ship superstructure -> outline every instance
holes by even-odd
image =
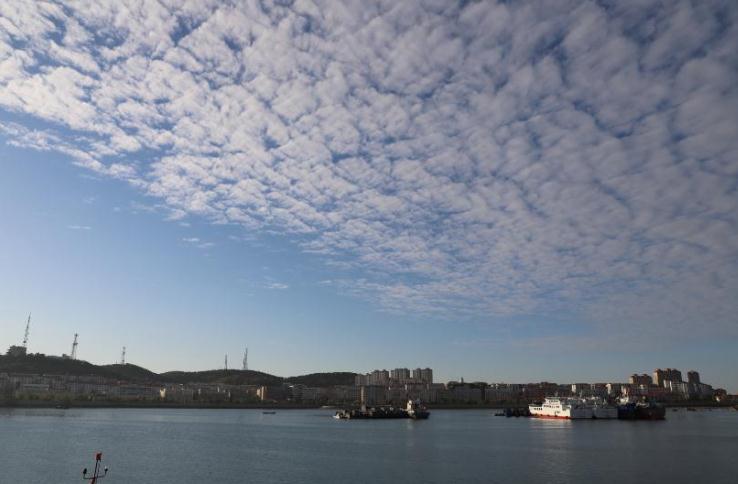
[[[589,419],[593,418],[593,407],[583,399],[552,397],[547,397],[542,404],[532,404],[528,406],[532,417],[542,418],[565,419]]]

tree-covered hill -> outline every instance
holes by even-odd
[[[140,366],[129,364],[96,365],[82,360],[74,360],[40,354],[31,354],[24,356],[16,356],[0,355],[0,372],[54,375],[71,375],[84,376],[91,375],[124,381],[142,383],[217,383],[235,385],[276,385],[284,383],[302,384],[313,387],[324,387],[338,385],[352,385],[356,374],[350,372],[318,373],[285,378],[253,370],[211,370],[190,372],[180,371],[171,371],[158,374]]]

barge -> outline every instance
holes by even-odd
[[[333,418],[340,419],[413,419],[427,419],[430,413],[425,406],[421,405],[420,401],[409,400],[405,408],[400,408],[389,406],[368,407],[364,404],[358,409],[343,409],[336,412]]]

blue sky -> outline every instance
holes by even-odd
[[[463,377],[493,381],[623,381],[630,374],[664,366],[701,370],[706,381],[737,390],[738,296],[738,23],[732,2],[594,3],[546,2],[540,5],[481,2],[356,2],[352,3],[146,2],[118,2],[110,4],[7,2],[0,11],[0,347],[20,342],[27,312],[34,313],[29,349],[54,354],[68,352],[74,332],[80,333],[79,356],[101,364],[116,360],[125,344],[129,361],[158,370],[221,367],[225,352],[236,367],[247,344],[252,368],[284,375],[333,370],[367,371],[377,367],[432,366],[441,380]]]

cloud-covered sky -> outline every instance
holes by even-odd
[[[528,316],[544,318],[565,315],[599,340],[627,343],[643,338],[738,338],[738,9],[733,2],[402,2],[184,2],[168,1],[1,2],[0,13],[0,131],[12,146],[59,153],[93,173],[119,180],[161,204],[169,221],[199,220],[242,226],[245,233],[267,233],[289,238],[303,254],[317,255],[334,274],[326,283],[338,292],[363,298],[391,313],[479,321]],[[219,244],[205,233],[177,241],[214,252]],[[272,280],[265,287],[284,290],[290,285]],[[69,229],[90,229],[80,222]]]

